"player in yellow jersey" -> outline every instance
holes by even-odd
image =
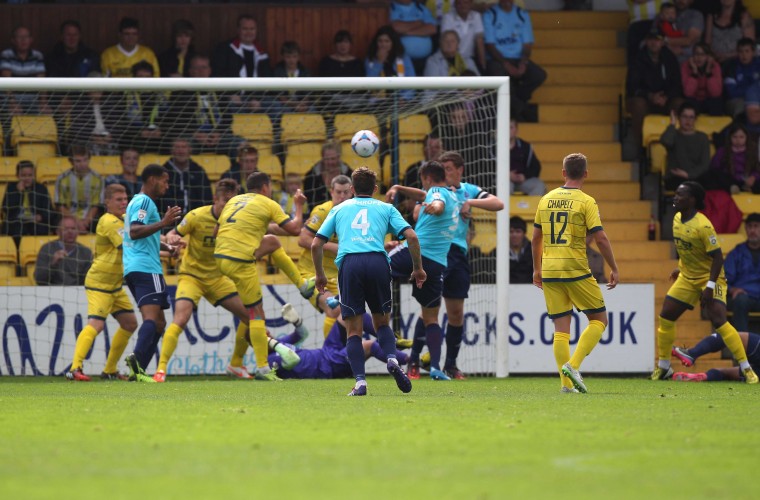
[[[657,337],[658,364],[651,376],[652,380],[668,380],[673,376],[670,359],[675,336],[675,322],[688,309],[692,309],[698,301],[708,315],[716,332],[720,335],[738,363],[746,383],[757,384],[759,379],[749,364],[743,344],[736,330],[727,320],[726,296],[727,286],[723,266],[723,255],[714,229],[709,219],[697,210],[704,208],[705,190],[698,182],[686,181],[679,185],[675,192],[673,204],[677,212],[673,221],[673,238],[679,258],[678,268],[671,273],[671,279],[675,281],[668,291],[660,313]]]
[[[117,364],[137,326],[137,322],[132,303],[123,288],[122,242],[124,229],[123,217],[128,203],[127,191],[121,184],[112,184],[105,189],[105,204],[107,211],[99,220],[96,231],[95,255],[85,280],[85,286],[88,303],[88,323],[78,335],[70,371],[65,374],[69,380],[86,381],[91,380],[83,371],[83,362],[91,348],[95,338],[104,328],[106,318],[110,313],[118,322],[120,327],[113,336],[105,367],[101,375],[104,379],[127,379],[118,373]]]
[[[301,230],[298,243],[303,249],[298,261],[298,267],[302,277],[308,280],[316,275],[311,253],[311,242],[332,208],[352,197],[351,187],[352,183],[350,177],[343,175],[338,175],[331,180],[329,189],[331,200],[315,207],[312,211],[308,220]],[[326,337],[340,312],[339,304],[335,308],[328,306],[327,299],[338,294],[338,270],[334,263],[338,249],[338,241],[336,235],[323,246],[324,252],[323,265],[328,282],[326,288],[329,294],[315,293],[310,300],[311,304],[326,315],[324,322],[324,333]]]
[[[180,336],[202,297],[204,297],[215,306],[221,306],[234,314],[240,321],[237,331],[233,356],[226,371],[229,375],[244,379],[252,378],[243,365],[243,357],[248,347],[248,313],[232,281],[218,270],[214,257],[215,239],[214,234],[218,218],[228,201],[239,192],[239,185],[233,179],[222,179],[215,185],[214,204],[195,209],[189,212],[178,226],[167,234],[167,242],[171,245],[183,244],[183,237],[187,238],[186,248],[179,270],[179,279],[175,297],[175,307],[173,321],[166,330],[163,338],[160,358],[157,370],[153,377],[156,382],[165,382],[168,363],[176,348]],[[275,339],[270,339],[270,346],[280,354],[288,366],[295,366],[298,362],[298,357],[293,351],[281,345]]]
[[[611,245],[603,228],[596,200],[581,190],[588,174],[586,157],[578,152],[564,157],[562,174],[565,180],[564,185],[549,192],[540,200],[534,222],[532,245],[534,269],[533,284],[543,289],[548,313],[555,326],[553,350],[560,376],[562,392],[588,392],[579,371],[581,364],[599,341],[608,323],[605,302],[598,284],[590,271],[586,251],[586,234],[591,233],[600,251],[611,270],[607,289],[613,289],[618,283],[618,270]],[[583,330],[574,354],[570,357],[569,336],[573,307],[587,316],[590,324]]]
[[[248,310],[250,339],[253,347],[257,369],[255,377],[262,380],[279,380],[275,373],[269,369],[267,358],[267,339],[261,289],[256,266],[257,251],[261,245],[267,231],[277,234],[300,235],[303,218],[303,206],[306,199],[299,189],[295,197],[296,215],[292,218],[284,212],[278,203],[271,199],[271,185],[269,176],[261,172],[255,172],[248,177],[246,183],[248,193],[236,196],[229,200],[219,218],[214,255],[220,272],[233,281],[244,304]],[[284,256],[291,262],[289,268],[284,270],[294,283],[302,283],[299,288],[306,299],[314,293],[314,281],[303,280],[295,265],[282,248],[278,248],[272,255],[276,262]],[[280,262],[277,267],[283,268]]]

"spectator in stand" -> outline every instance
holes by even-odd
[[[433,38],[437,32],[437,24],[436,20],[426,6],[413,0],[394,0],[390,6],[390,22],[393,29],[398,33],[405,52],[412,60],[416,75],[423,74],[426,60],[433,52]]]
[[[427,59],[424,71],[424,76],[438,77],[445,76],[463,76],[466,70],[478,75],[478,70],[474,62],[471,58],[463,56],[459,50],[459,36],[456,31],[449,30],[442,33],[440,39],[440,49]]]
[[[297,191],[302,190],[303,178],[299,173],[286,173],[283,187],[272,191],[272,198],[279,203],[285,213],[291,216],[291,218],[295,217],[296,211],[295,198]],[[305,213],[309,213],[305,203],[303,210]]]
[[[92,262],[92,251],[76,241],[79,232],[76,218],[70,215],[64,215],[61,219],[57,232],[59,239],[50,242],[42,246],[37,256],[34,274],[34,280],[38,286],[83,286],[86,274]]]
[[[532,248],[531,243],[526,236],[527,224],[520,216],[512,216],[509,221],[509,235],[510,275],[509,284],[531,284],[533,281],[533,271]]]
[[[165,51],[158,56],[161,77],[186,77],[190,76],[189,71],[190,61],[195,53],[193,45],[194,27],[192,23],[184,19],[180,19],[175,21],[172,25],[171,46]]]
[[[122,103],[119,107],[122,111],[119,125],[120,147],[133,147],[142,153],[151,152],[159,153],[164,149],[163,142],[167,108],[167,103],[165,94],[161,92],[145,91],[126,91],[122,98]],[[132,69],[132,76],[138,78],[150,78],[154,76],[152,65],[144,60],[135,64]]]
[[[101,55],[101,72],[107,77],[134,77],[133,67],[140,62],[147,62],[152,68],[152,76],[158,77],[160,73],[159,65],[155,54],[151,48],[139,44],[139,23],[137,19],[125,17],[119,22],[119,43],[106,49]]]
[[[304,188],[303,192],[307,199],[308,206],[315,207],[323,203],[332,200],[329,191],[329,187],[333,178],[338,175],[345,175],[350,177],[353,171],[348,165],[341,160],[341,145],[337,142],[327,142],[322,146],[321,153],[322,158],[305,174],[303,182]]]
[[[737,42],[737,58],[730,61],[726,64],[726,71],[724,74],[724,88],[727,99],[726,108],[726,113],[735,118],[744,111],[745,103],[745,95],[750,86],[760,81],[760,57],[755,56],[755,43],[753,39],[744,37]]]
[[[695,129],[695,125],[698,114],[696,109],[691,103],[685,103],[679,107],[677,115],[675,111],[671,113],[671,123],[662,134],[660,141],[665,147],[667,151],[667,163],[664,181],[666,190],[674,190],[685,181],[689,180],[701,182],[703,176],[708,172],[710,161],[710,141],[706,134]],[[680,126],[677,130],[676,123]]]
[[[473,0],[454,0],[454,8],[443,15],[441,26],[441,33],[451,30],[456,31],[459,36],[459,51],[464,58],[471,58],[476,62],[481,72],[485,71],[486,65],[486,54],[484,42],[484,28],[481,14],[473,9]]]
[[[196,208],[213,203],[211,184],[205,170],[191,158],[191,141],[183,138],[177,138],[172,142],[171,157],[164,165],[169,174],[169,188],[160,201],[162,214],[170,207],[179,206],[185,214]]]
[[[733,312],[730,322],[738,331],[749,331],[749,312],[760,312],[760,213],[750,213],[745,220],[746,241],[738,245],[727,254],[724,265],[728,288],[727,291],[728,309]]]
[[[449,12],[453,11],[452,7],[455,1],[456,0],[426,0],[419,3],[424,3],[427,8],[440,27],[443,17]]]
[[[309,70],[300,62],[301,49],[295,41],[287,41],[283,43],[280,52],[282,59],[274,68],[274,77],[288,78],[311,77]],[[312,111],[311,103],[307,97],[305,92],[287,91],[279,94],[278,99],[278,115],[282,113],[307,113]]]
[[[28,28],[20,26],[13,30],[11,38],[11,47],[0,52],[0,77],[45,77],[46,71],[43,53],[31,48],[34,40]],[[47,96],[43,93],[34,93],[14,92],[7,95],[6,107],[8,115],[25,114],[49,114],[51,111],[47,104]]]
[[[492,153],[494,149],[494,138],[484,130],[491,130],[483,125],[484,117],[479,114],[477,109],[473,111],[462,104],[455,104],[446,109],[444,122],[439,129],[440,136],[445,138],[447,150],[457,152],[463,157],[468,173],[468,181],[480,186],[484,190],[490,193],[496,193],[496,184],[495,157]]]
[[[729,128],[725,145],[719,148],[712,159],[707,177],[704,181],[706,190],[719,189],[733,194],[741,192],[760,192],[760,162],[758,158],[758,147],[756,141],[751,140],[745,126],[738,122],[733,122]]]
[[[440,155],[444,151],[441,139],[437,135],[431,134],[427,134],[423,139],[423,151],[424,159],[407,166],[402,183],[403,186],[422,189],[422,185],[419,176],[419,171],[422,166],[431,161],[437,160]],[[399,193],[398,196],[398,208],[407,221],[413,226],[415,221],[413,215],[414,209],[416,205],[416,201]]]
[[[71,216],[75,218],[80,234],[94,232],[103,206],[104,180],[101,175],[91,169],[89,165],[90,159],[90,153],[83,146],[74,146],[71,150],[70,162],[72,167],[59,175],[55,182],[55,191],[54,202],[57,210],[64,216]]]
[[[122,168],[122,173],[108,176],[105,181],[106,187],[111,184],[120,184],[125,187],[129,201],[142,190],[142,181],[141,177],[137,175],[137,171],[139,164],[139,151],[133,148],[126,148],[121,152],[120,161]]]
[[[512,114],[519,119],[523,117],[533,92],[543,84],[547,76],[545,71],[530,60],[534,39],[530,14],[523,9],[514,5],[514,0],[500,0],[498,4],[489,9],[483,16],[485,46],[489,57],[487,65],[488,73],[492,75],[510,77],[510,86]]]
[[[320,62],[319,67],[319,77],[361,77],[365,76],[364,62],[352,54],[353,47],[351,33],[346,30],[339,30],[334,37],[334,45],[335,49],[333,53],[324,57]]]
[[[753,140],[758,141],[760,138],[760,81],[759,81],[752,84],[747,90],[745,94],[745,106],[744,111],[746,120],[745,125]]]
[[[737,42],[744,37],[755,39],[755,25],[751,16],[741,0],[721,0],[715,11],[706,16],[705,42],[709,44],[718,62],[722,65],[728,61],[737,57]]]
[[[239,149],[237,160],[232,162],[231,168],[221,175],[222,179],[227,178],[235,180],[241,187],[241,194],[245,193],[246,181],[249,175],[258,171],[259,153],[257,147],[246,145]]]
[[[518,126],[516,120],[510,119],[510,194],[519,191],[527,195],[534,196],[543,196],[546,192],[546,185],[539,177],[541,168],[541,164],[535,154],[531,144],[521,139],[517,136],[518,132]]]
[[[81,41],[81,26],[76,20],[66,20],[60,26],[61,40],[55,45],[50,53],[45,57],[46,77],[63,77],[80,78],[87,77],[91,72],[100,70],[100,62],[99,55]]]
[[[653,31],[654,31],[663,37],[678,38],[685,36],[684,32],[676,27],[677,10],[674,4],[669,2],[661,3],[660,12],[653,22]]]
[[[404,48],[399,39],[398,35],[392,26],[387,25],[378,29],[369,45],[365,62],[365,72],[368,77],[384,76],[389,77],[415,77],[416,73],[411,59],[406,53]],[[402,90],[399,94],[402,99],[411,99],[414,95],[414,90]],[[383,90],[374,94],[378,98],[383,98],[387,95]]]
[[[626,37],[627,41],[627,64],[629,69],[637,58],[645,39],[646,35],[652,31],[653,23],[659,12],[663,1],[661,0],[627,0],[629,11],[629,16],[630,22]]]
[[[668,35],[664,35],[664,42],[669,49],[673,52],[681,63],[685,61],[692,55],[694,46],[701,40],[704,29],[704,17],[701,12],[690,8],[694,0],[675,0],[675,5],[677,12],[675,27],[684,34],[679,37],[671,37]]]
[[[723,113],[724,105],[722,97],[723,91],[721,67],[711,54],[709,45],[701,42],[695,46],[692,56],[681,64],[681,75],[683,87],[683,96],[696,107],[698,112],[720,117]]]
[[[178,91],[171,94],[169,106],[167,123],[171,124],[170,132],[174,137],[183,136],[191,136],[193,150],[199,153],[210,153],[223,154],[232,158],[236,157],[238,148],[243,139],[233,134],[231,129],[232,115],[229,111],[229,100],[226,94],[214,91],[205,90],[201,89],[197,91]],[[192,78],[209,78],[211,74],[210,61],[208,57],[195,53],[188,61],[188,75]]]
[[[642,130],[644,118],[647,114],[666,114],[678,108],[683,102],[682,91],[681,70],[677,60],[670,50],[665,47],[662,37],[654,33],[648,33],[645,39],[645,44],[633,64],[628,67],[626,83],[627,107],[631,114],[631,135],[635,145],[641,148],[642,140]]]
[[[9,182],[2,203],[2,210],[0,214],[0,218],[3,222],[2,227],[2,234],[12,236],[17,245],[23,235],[46,235],[50,234],[51,219],[53,214],[51,202],[46,187],[35,181],[35,168],[33,162],[23,160],[18,162],[16,167],[18,182]]]
[[[84,145],[92,155],[116,155],[119,150],[117,129],[121,116],[119,105],[121,96],[117,93],[105,93],[101,91],[91,91],[86,93],[66,96],[59,108],[59,112],[65,111],[65,118],[63,122],[67,125],[60,135],[63,150],[69,152],[74,145]],[[95,79],[103,76],[99,72],[94,71],[87,76]]]

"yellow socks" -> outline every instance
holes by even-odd
[[[323,331],[325,339],[328,335],[332,327],[337,320],[337,318],[331,318],[326,316],[324,320],[323,327]]]
[[[71,367],[71,371],[82,368],[84,360],[92,346],[95,338],[99,333],[95,328],[88,324],[82,329],[76,341],[74,355]]]
[[[668,365],[670,364],[671,354],[672,347],[675,339],[675,322],[659,316],[659,326],[657,332],[657,347],[658,357],[660,361],[667,361]],[[736,334],[735,329],[733,334]]]
[[[240,322],[237,328],[234,348],[232,356],[231,355],[230,365],[234,367],[241,367],[243,364],[243,359],[248,348],[249,344],[245,336],[248,331],[248,325],[242,322]]]
[[[262,319],[252,319],[249,326],[251,342],[254,351],[255,361],[257,369],[268,367],[268,341],[266,333],[265,321]]]
[[[727,322],[715,330],[719,333],[727,347],[730,349],[736,361],[740,364],[747,361],[747,356],[744,347],[736,329],[728,322]]]
[[[118,361],[121,359],[133,332],[130,332],[122,328],[118,328],[112,339],[106,363],[103,371],[110,374],[118,372]]]
[[[158,364],[157,371],[162,371],[166,373],[168,362],[176,349],[179,337],[183,333],[183,328],[173,322],[167,329],[163,336],[161,350],[160,359]]]
[[[281,247],[271,254],[271,256],[275,264],[282,272],[286,274],[292,283],[298,287],[300,287],[304,281],[301,276],[299,271],[296,265],[293,261],[287,254],[284,249]]]
[[[575,351],[569,361],[570,365],[577,370],[579,369],[583,361],[591,352],[598,343],[606,326],[603,322],[596,320],[590,320],[589,324],[581,334]]]
[[[560,376],[562,386],[572,389],[573,385],[569,379],[563,375],[561,369],[563,365],[569,361],[570,357],[569,334],[561,332],[554,332],[553,349],[555,360]]]

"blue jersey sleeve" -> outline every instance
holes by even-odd
[[[130,206],[130,209],[127,214],[127,219],[130,224],[136,223],[137,224],[146,224],[153,218],[158,215],[155,205],[148,196],[144,196],[140,201],[140,203],[135,203]]]

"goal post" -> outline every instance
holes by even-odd
[[[376,170],[384,187],[402,177],[410,163],[422,159],[424,134],[440,137],[444,150],[464,149],[465,179],[496,193],[509,207],[509,81],[506,77],[472,77],[440,78],[297,78],[239,79],[87,78],[81,79],[35,78],[0,79],[0,116],[6,157],[34,156],[39,178],[41,164],[52,164],[45,154],[23,148],[31,144],[51,142],[49,129],[20,128],[13,116],[52,116],[58,136],[52,140],[57,159],[52,176],[69,167],[66,157],[73,145],[87,145],[99,165],[108,163],[104,177],[119,168],[114,159],[130,142],[115,131],[130,130],[145,161],[163,163],[171,156],[173,140],[185,138],[192,142],[192,157],[205,167],[212,183],[238,159],[241,144],[255,145],[259,151],[258,169],[275,174],[285,191],[288,173],[304,174],[320,157],[324,143],[332,141],[340,147],[341,160],[353,168],[365,164]],[[474,245],[488,241],[473,261],[476,285],[464,307],[476,309],[477,324],[465,326],[484,329],[470,347],[466,338],[461,357],[469,359],[464,370],[504,377],[509,376],[509,293],[508,208],[494,215],[476,211]],[[39,342],[55,344],[57,352],[70,352],[76,337],[69,332],[87,318],[84,294],[63,294],[38,286],[32,295],[40,304],[31,305],[29,289],[24,291],[24,301],[9,299],[21,295],[14,287],[4,287],[0,297],[4,304],[0,324],[7,328],[9,318],[19,322],[17,307],[30,309],[24,320],[31,338],[40,313],[54,301],[63,301],[79,319],[66,325],[64,334],[53,332]],[[381,153],[368,159],[356,157],[347,147],[346,124],[362,124],[367,115],[376,117]],[[226,118],[230,133],[205,150],[194,134],[204,126],[212,132]],[[319,347],[321,318],[304,300],[292,298],[314,325],[309,347]],[[201,318],[188,326],[188,338],[204,338],[205,333],[222,327]],[[140,132],[129,128],[124,121],[131,113],[139,113],[145,127]],[[283,326],[278,309],[267,313],[269,327]],[[216,94],[225,98],[224,118],[214,113]],[[163,127],[172,131],[151,142],[151,130]],[[275,285],[270,291],[284,301],[283,285]],[[50,345],[36,346],[32,337],[30,347],[50,354]],[[264,115],[269,118],[268,125],[253,124]],[[153,127],[152,119],[163,114],[164,121]],[[266,275],[262,283],[284,283]],[[98,93],[98,111],[93,113],[93,96]],[[5,353],[5,359],[18,359],[19,353]],[[66,356],[56,366],[52,371],[61,371]],[[311,118],[316,116],[321,124],[313,128]],[[246,122],[246,138],[238,132]],[[196,345],[188,356],[199,356]],[[99,137],[108,138],[112,143],[104,145]],[[416,127],[418,117],[422,117],[422,128]],[[296,256],[298,248],[292,245],[292,255]],[[411,336],[413,325],[404,332]],[[464,116],[466,125],[456,122]],[[199,116],[207,109],[208,117]]]

